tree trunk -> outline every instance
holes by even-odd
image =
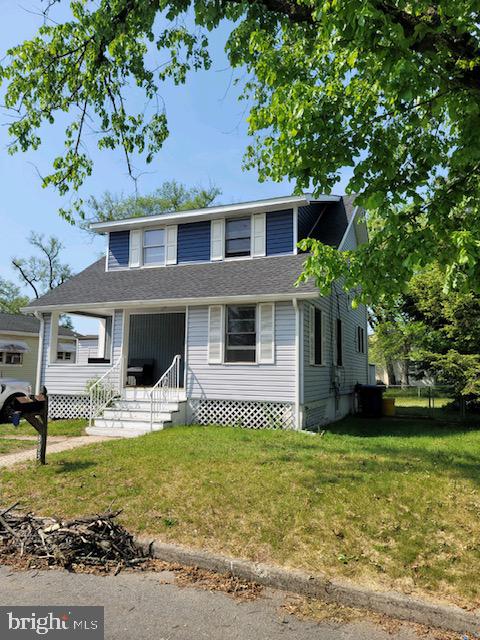
[[[394,367],[394,363],[392,361],[388,361],[387,360],[386,365],[388,380],[388,384],[391,385],[395,385],[397,384],[396,379]]]

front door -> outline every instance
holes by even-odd
[[[155,313],[151,314],[135,314],[130,316],[129,343],[129,360],[153,360],[153,383],[156,383],[171,364],[174,356],[178,354],[182,355],[180,373],[180,386],[183,386],[184,376],[185,330],[185,313]]]

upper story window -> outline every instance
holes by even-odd
[[[148,265],[163,265],[165,262],[165,233],[164,229],[155,229],[153,230],[145,230],[143,236],[143,264]]]
[[[227,308],[226,329],[225,352],[225,362],[247,362],[254,363],[256,360],[256,305],[229,305]]]
[[[227,219],[225,223],[225,257],[235,257],[250,256],[251,246],[251,220],[250,216],[245,218],[241,218]]]

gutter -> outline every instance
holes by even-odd
[[[127,309],[188,306],[203,306],[213,304],[245,303],[256,302],[285,301],[290,301],[293,299],[314,299],[318,298],[318,291],[304,292],[284,294],[255,294],[231,296],[214,296],[202,298],[180,298],[158,299],[147,300],[101,301],[85,303],[70,304],[66,303],[53,305],[34,306],[23,308],[27,313],[50,312],[58,311],[68,313],[73,313],[78,310],[107,309]]]
[[[315,200],[309,193],[302,196],[291,196],[226,205],[213,206],[201,209],[186,210],[181,212],[175,211],[155,216],[146,216],[122,220],[91,223],[90,230],[100,233],[104,233],[115,230],[140,228],[147,227],[160,223],[171,224],[190,222],[196,220],[222,218],[227,214],[232,215],[250,214],[289,209],[300,206],[305,206],[313,202],[339,202],[342,196],[324,195]]]
[[[300,321],[301,317],[300,309],[297,297],[292,300],[295,313],[295,430],[302,430],[301,417],[301,343],[300,339],[301,327]]]

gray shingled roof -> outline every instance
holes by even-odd
[[[3,332],[14,331],[25,332],[34,334],[38,334],[40,327],[40,321],[33,316],[16,314],[0,313],[0,331]],[[74,337],[78,334],[64,327],[59,327],[59,335]]]
[[[105,272],[105,259],[100,259],[79,274],[37,300],[32,301],[28,307],[34,308],[40,306],[91,304],[135,301],[187,299],[194,298],[275,294],[315,293],[317,289],[312,281],[297,287],[293,286],[301,272],[305,254],[243,260],[181,265],[143,269],[129,269]]]

